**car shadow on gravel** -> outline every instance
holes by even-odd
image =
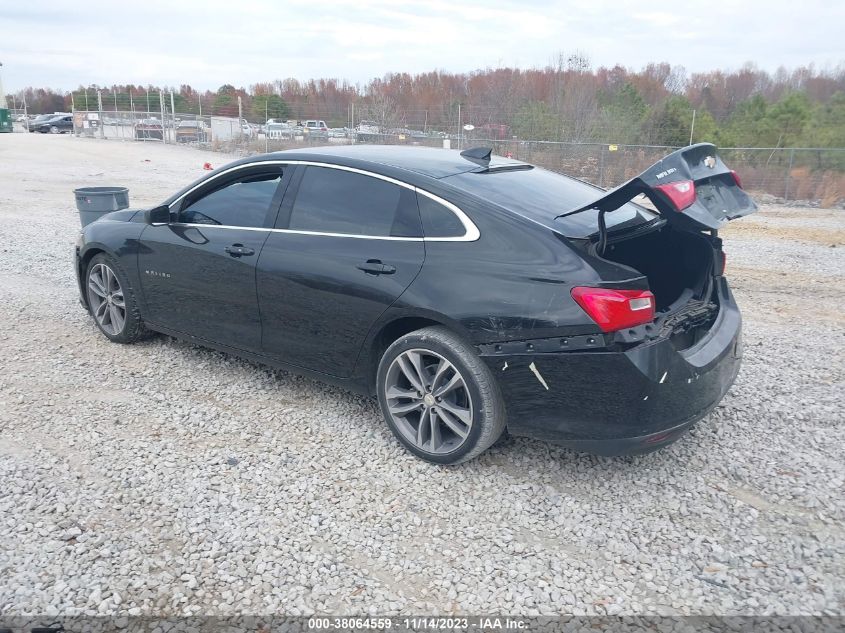
[[[393,445],[394,440],[383,420],[375,396],[367,397],[306,377],[164,335],[156,335],[137,344],[137,349],[167,350],[176,356],[179,364],[199,361],[217,366],[212,368],[216,376],[221,377],[221,372],[232,371],[232,378],[223,382],[233,382],[241,372],[254,373],[254,377],[273,380],[275,391],[271,397],[281,407],[294,403],[307,404],[318,410],[332,409],[336,405],[349,410],[355,418],[365,422],[368,427],[361,432],[377,432]],[[459,469],[494,468],[522,477],[527,465],[536,468],[572,469],[599,472],[604,476],[627,475],[634,469],[650,469],[683,468],[682,444],[695,442],[696,428],[675,443],[648,454],[605,457],[577,451],[535,439],[512,436],[506,432],[486,453],[469,462],[455,466],[430,466],[439,469]],[[396,456],[416,461],[413,457],[401,451]],[[310,399],[307,403],[302,401],[303,395]],[[699,424],[707,424],[706,418]]]

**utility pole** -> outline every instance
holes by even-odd
[[[165,113],[166,109],[164,95],[161,89],[159,93],[160,107],[161,116],[162,134],[162,140],[165,145],[167,141]]]
[[[265,99],[265,124],[264,128],[265,142],[265,153],[269,152],[268,141],[268,132],[269,110],[269,95],[267,95]]]
[[[113,87],[114,105],[114,109],[116,113],[117,111],[117,98],[116,89],[117,88]]]
[[[462,149],[463,136],[462,131],[461,108],[461,104],[462,103],[458,102],[458,117],[459,145],[459,149]]]
[[[174,94],[172,90],[170,91],[171,113],[172,122],[174,133],[175,138],[176,123],[175,118],[176,120],[175,113],[176,115],[175,109]]]
[[[101,139],[105,137],[105,133],[103,121],[103,114],[102,95],[101,90],[97,89],[98,109],[98,122],[100,134]]]
[[[696,110],[694,109],[693,108],[692,115],[692,120],[691,125],[690,136],[689,145],[693,145],[693,137],[695,121],[696,114]]]

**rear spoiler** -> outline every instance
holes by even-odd
[[[717,155],[715,146],[710,143],[699,143],[674,151],[634,178],[577,208],[558,215],[555,219],[594,209],[604,213],[618,209],[640,194],[647,196],[660,213],[669,220],[692,224],[695,228],[718,229],[728,221],[754,212],[758,207],[741,188],[738,177]]]

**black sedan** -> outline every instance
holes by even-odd
[[[55,115],[39,121],[34,121],[30,126],[30,132],[50,133],[54,134],[65,133],[69,133],[73,131],[73,115]]]
[[[506,430],[601,454],[646,452],[674,441],[721,400],[737,376],[741,354],[741,317],[724,275],[725,256],[716,230],[728,221],[757,209],[709,143],[676,151],[626,184],[609,191],[480,149],[457,151],[405,147],[361,146],[288,151],[248,158],[214,171],[152,209],[116,211],[85,227],[76,246],[76,270],[83,302],[106,338],[128,344],[153,330],[377,396],[387,424],[409,452],[441,465],[466,461],[488,448]],[[649,197],[655,210],[630,202],[639,193]]]

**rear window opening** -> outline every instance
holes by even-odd
[[[556,217],[603,194],[604,190],[579,180],[540,168],[514,161],[482,170],[477,170],[456,174],[442,179],[447,183],[466,192],[492,202],[554,229],[571,238],[587,238],[598,230],[597,210],[589,210],[563,218]],[[606,222],[609,229],[644,224],[658,217],[654,212],[635,204],[623,204],[612,213],[607,213]]]

